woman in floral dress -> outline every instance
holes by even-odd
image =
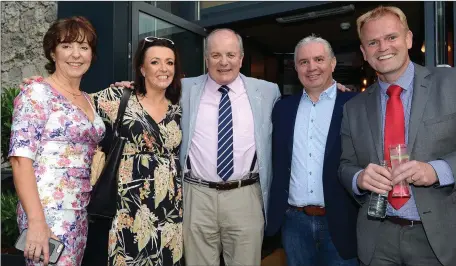
[[[119,168],[119,176],[117,210],[109,235],[109,265],[150,265],[165,266],[180,265],[183,251],[182,228],[182,186],[180,176],[179,156],[178,152],[182,137],[180,127],[181,109],[178,104],[181,92],[180,77],[180,67],[173,41],[165,39],[149,37],[141,41],[135,55],[136,89],[130,98],[123,118],[121,131],[123,136],[127,138]],[[110,126],[114,123],[123,90],[116,88],[109,88],[92,95],[97,111]]]
[[[57,265],[62,266],[76,266],[81,264],[87,237],[87,228],[88,224],[86,208],[90,198],[90,167],[95,148],[104,135],[105,129],[103,121],[92,106],[90,97],[79,89],[82,76],[88,69],[95,54],[96,40],[95,31],[89,21],[81,17],[74,17],[56,21],[47,32],[43,41],[43,47],[48,61],[46,68],[51,75],[44,80],[35,81],[24,88],[15,100],[9,154],[15,186],[20,200],[17,211],[17,217],[20,231],[28,228],[24,253],[27,265],[43,265],[38,261],[41,254],[45,254],[44,265],[48,262],[49,238],[53,237],[63,242],[65,247]]]

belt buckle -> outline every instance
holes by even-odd
[[[415,221],[414,220],[410,220],[411,224],[410,223],[409,227],[413,227],[415,225]]]
[[[241,179],[239,179],[238,182],[238,188],[242,187],[241,186]]]

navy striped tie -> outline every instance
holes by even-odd
[[[218,128],[218,136],[217,169],[217,173],[225,182],[232,175],[234,170],[233,155],[233,133],[232,114],[232,110],[230,100],[228,95],[229,87],[223,85],[219,89],[222,95],[219,105]]]

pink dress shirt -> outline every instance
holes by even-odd
[[[218,125],[218,111],[221,94],[218,90],[221,86],[208,76],[202,96],[200,100],[196,121],[195,130],[190,146],[189,154],[191,165],[191,173],[192,177],[201,179],[212,182],[224,182],[217,174]],[[233,174],[227,181],[237,180],[249,173],[255,150],[254,125],[253,115],[248,97],[242,80],[239,75],[232,83],[227,85],[230,89],[228,94],[232,107],[233,129],[233,142],[234,170]],[[258,163],[255,164],[254,172],[258,172]]]

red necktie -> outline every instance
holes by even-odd
[[[384,159],[390,162],[389,146],[396,144],[405,144],[405,130],[404,111],[402,102],[400,96],[403,89],[397,85],[391,85],[387,91],[389,98],[387,101],[386,110],[384,132]],[[401,208],[410,198],[404,198],[392,197],[392,189],[388,195],[388,200],[392,207],[397,210]]]

